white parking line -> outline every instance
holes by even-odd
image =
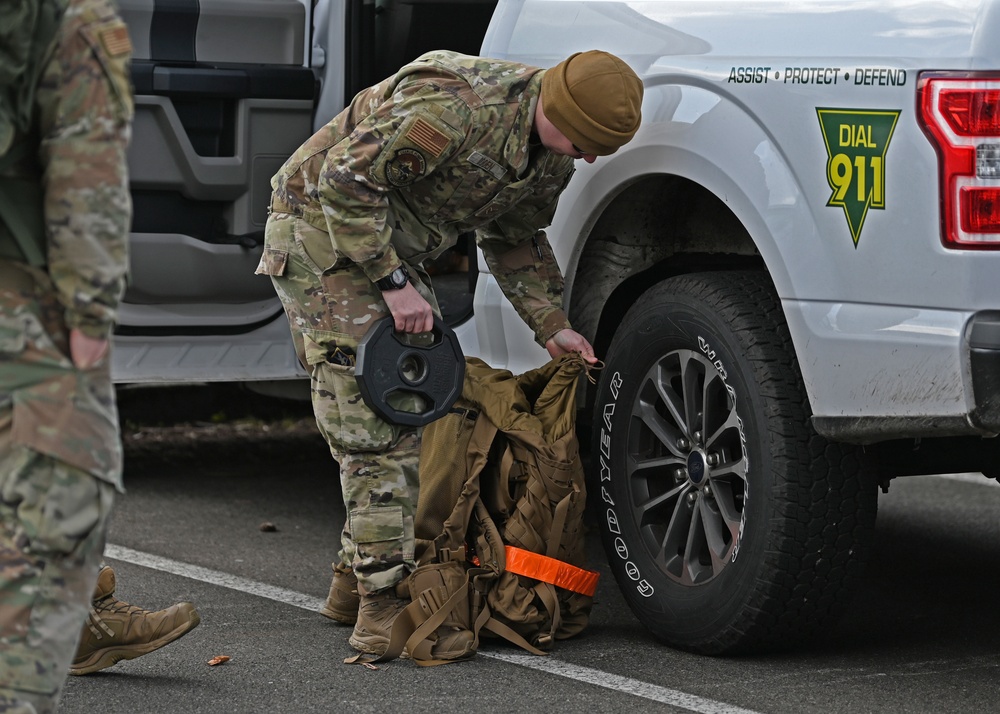
[[[704,698],[591,668],[575,665],[556,659],[551,656],[543,657],[525,655],[479,652],[479,656],[485,656],[555,675],[671,705],[675,707],[701,714],[758,714],[753,711],[713,700]]]
[[[543,657],[486,652],[480,651],[477,655],[494,659],[658,702],[701,714],[759,714],[754,711],[598,670],[571,664],[549,656]],[[315,597],[222,572],[115,545],[109,544],[104,551],[107,558],[141,566],[261,597],[315,612],[323,605],[324,601]]]
[[[273,600],[311,611],[318,611],[325,601],[312,596],[281,588],[227,573],[198,566],[115,545],[107,544],[105,551],[105,557],[177,575]]]

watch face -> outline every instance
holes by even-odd
[[[404,288],[408,282],[409,276],[407,271],[403,267],[399,267],[385,277],[377,281],[376,284],[381,290],[396,290]]]

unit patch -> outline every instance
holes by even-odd
[[[397,150],[386,166],[386,179],[395,186],[403,186],[411,184],[423,175],[426,170],[426,161],[420,152],[411,148],[402,148]]]
[[[825,173],[832,192],[826,206],[843,208],[854,244],[856,249],[869,209],[885,209],[885,157],[900,111],[896,110],[849,110],[816,108],[828,156]]]

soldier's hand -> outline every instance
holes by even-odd
[[[430,305],[419,293],[412,284],[408,284],[400,290],[387,290],[381,294],[394,319],[395,331],[414,334],[428,332],[433,329],[433,311]]]
[[[571,329],[562,329],[546,342],[545,347],[550,356],[554,358],[569,352],[579,352],[590,365],[597,362],[592,345],[582,335]]]
[[[75,328],[70,331],[69,340],[70,356],[77,369],[85,370],[93,367],[102,361],[108,352],[110,342],[106,339],[92,338]]]

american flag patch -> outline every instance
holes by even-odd
[[[108,54],[113,57],[116,57],[129,52],[133,49],[126,27],[120,23],[115,25],[101,30],[99,34],[103,45]]]
[[[406,133],[406,138],[410,140],[414,144],[435,157],[440,156],[449,143],[448,137],[442,132],[428,122],[421,118],[418,118]]]

